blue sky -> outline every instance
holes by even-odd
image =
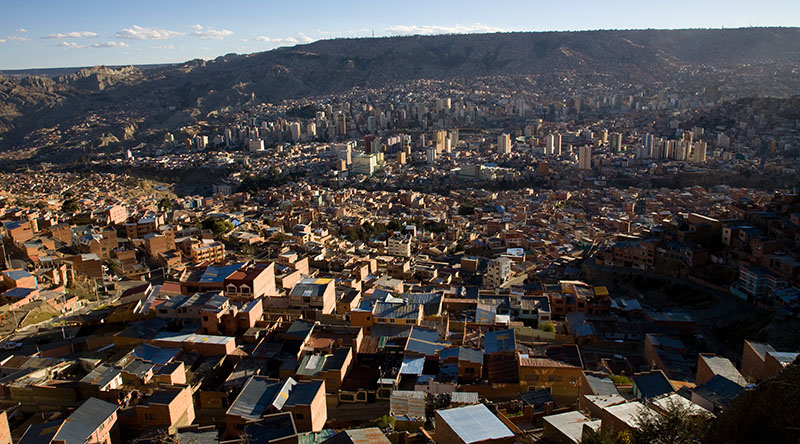
[[[335,37],[360,37],[392,35],[511,31],[549,31],[553,30],[710,28],[758,26],[800,26],[800,0],[747,0],[709,1],[704,0],[638,1],[599,0],[458,1],[442,0],[365,1],[357,0],[252,1],[116,0],[0,0],[0,69],[181,62],[196,58],[209,59],[229,53],[248,53]]]

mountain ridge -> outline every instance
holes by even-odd
[[[356,87],[379,87],[424,79],[433,80],[470,79],[495,76],[537,76],[545,89],[563,79],[614,85],[639,84],[651,87],[676,84],[685,76],[701,79],[701,85],[717,85],[744,68],[761,75],[744,93],[752,95],[785,95],[796,85],[790,75],[786,82],[777,81],[775,71],[786,77],[800,62],[800,28],[740,28],[732,29],[560,31],[332,39],[251,54],[229,54],[210,60],[195,60],[158,67],[94,67],[54,77],[0,77],[0,147],[35,146],[45,143],[36,137],[36,130],[77,123],[85,114],[112,116],[113,125],[121,125],[120,120],[152,121],[141,128],[187,120],[170,118],[178,113],[197,120],[222,107],[242,105],[255,96],[258,100],[271,101],[343,92]],[[47,140],[46,144],[65,143],[58,140]]]

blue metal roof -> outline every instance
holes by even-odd
[[[34,289],[17,287],[7,291],[2,295],[9,298],[18,299],[22,299],[28,297],[32,292],[37,291]]]
[[[632,379],[642,398],[647,399],[653,398],[665,394],[670,393],[675,390],[665,375],[659,371],[654,371],[649,374],[635,375]]]
[[[32,277],[32,275],[28,272],[24,270],[11,270],[7,271],[2,272],[11,279],[16,281],[25,278]]]
[[[418,376],[422,374],[424,365],[425,359],[424,357],[412,358],[414,357],[404,357],[401,366],[399,374],[404,375],[404,374],[411,375],[416,375]]]
[[[411,331],[405,348],[406,352],[413,352],[423,354],[429,356],[433,356],[439,351],[449,346],[449,343],[439,340],[439,334],[435,331],[414,326]]]
[[[200,278],[199,282],[204,283],[222,283],[224,279],[243,266],[243,263],[238,263],[236,264],[221,266],[208,266],[206,270]]]
[[[174,359],[182,350],[178,348],[162,348],[146,343],[138,346],[133,350],[132,355],[133,356],[147,362],[159,365],[165,365]]]
[[[509,330],[494,331],[488,332],[485,337],[484,344],[484,349],[486,353],[492,353],[516,350],[516,343],[514,330],[508,329]]]

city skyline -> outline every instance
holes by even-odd
[[[229,53],[250,53],[333,38],[464,33],[571,31],[606,29],[636,29],[723,28],[757,26],[790,26],[799,22],[800,4],[790,5],[777,1],[762,2],[757,5],[740,1],[724,3],[712,2],[696,5],[681,1],[660,5],[641,5],[623,1],[605,2],[601,5],[583,1],[539,5],[519,2],[495,2],[490,5],[479,2],[437,2],[432,4],[420,2],[401,5],[376,5],[359,1],[341,5],[312,1],[301,9],[289,4],[262,4],[243,1],[221,8],[208,2],[172,2],[165,4],[147,1],[133,5],[118,3],[110,14],[108,4],[93,1],[76,4],[13,1],[4,5],[6,12],[0,20],[0,70],[86,66],[173,63],[199,58],[210,59]]]

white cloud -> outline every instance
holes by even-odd
[[[97,33],[89,31],[73,31],[75,32],[47,34],[41,38],[48,39],[54,39],[77,38],[93,38],[98,37]]]
[[[24,36],[20,36],[10,35],[12,36],[8,36],[7,39],[13,41],[26,41],[30,40],[26,37]]]
[[[386,28],[385,32],[390,35],[418,35],[441,34],[487,33],[502,32],[504,29],[476,23],[472,25],[459,25],[459,24],[447,26],[435,25],[397,25]]]
[[[315,40],[310,37],[300,32],[297,36],[293,36],[277,38],[273,38],[264,36],[257,36],[255,39],[256,41],[264,43],[270,43],[279,46],[294,45],[313,42]]]
[[[148,40],[162,40],[182,35],[184,33],[156,28],[150,28],[134,25],[129,28],[123,28],[115,33],[115,37],[119,39]]]
[[[4,39],[0,39],[0,43],[4,43],[7,41]]]
[[[28,31],[27,29],[23,28],[17,28],[16,27],[15,32],[20,33],[27,33]]]
[[[63,41],[56,45],[54,46],[65,48],[74,49],[85,48],[85,46],[78,44],[74,42],[69,42]]]
[[[150,49],[154,49],[158,50],[160,49],[165,50],[163,49],[170,50],[175,48],[175,46],[171,44],[169,45],[151,46]]]
[[[201,39],[221,40],[234,34],[232,31],[225,29],[217,30],[213,28],[209,27],[204,27],[201,25],[197,24],[190,27],[193,31],[190,35],[197,37]]]
[[[105,42],[95,43],[89,46],[92,48],[106,48],[125,47],[129,47],[128,43],[122,42],[112,41],[109,41]]]

